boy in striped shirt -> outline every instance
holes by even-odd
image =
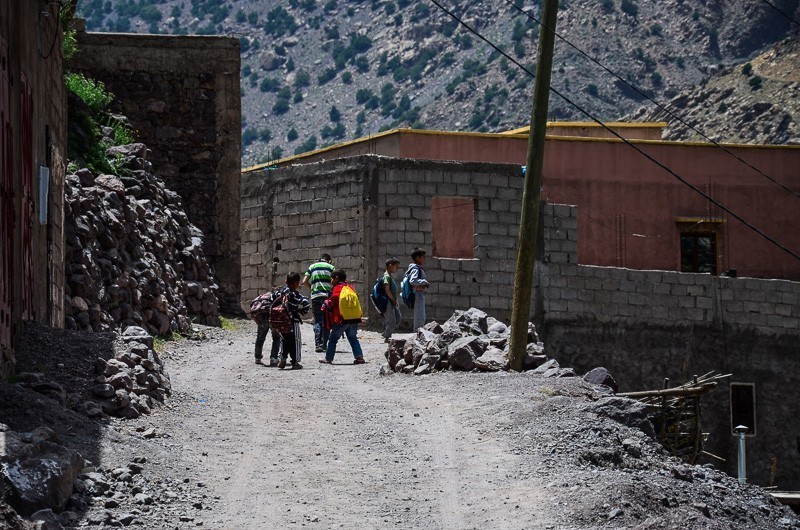
[[[332,259],[330,255],[326,253],[321,255],[320,259],[309,267],[302,281],[302,285],[308,285],[311,289],[311,305],[314,318],[314,328],[316,351],[317,353],[325,351],[330,333],[327,329],[324,322],[324,314],[322,310],[322,306],[325,301],[330,295],[333,289],[331,274],[335,268],[332,264]]]

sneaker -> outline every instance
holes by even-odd
[[[324,352],[324,348],[321,346],[316,346],[316,353],[320,353]]]
[[[328,361],[327,359],[321,358],[320,360],[319,358],[319,363],[324,364],[332,364],[332,361]]]
[[[278,366],[279,362],[279,359],[277,358],[270,358],[269,365],[272,367],[274,367]]]
[[[357,365],[366,363],[365,359],[362,357],[357,357],[353,362],[353,364]]]
[[[262,359],[263,358],[255,358],[255,364],[260,365],[262,365],[263,364]]]
[[[287,361],[286,357],[281,357],[279,362],[276,366],[280,369],[284,369],[286,367]]]
[[[298,362],[292,362],[291,365],[291,369],[294,370],[298,370],[303,369],[303,366]]]

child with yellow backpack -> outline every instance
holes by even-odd
[[[361,322],[362,310],[358,296],[352,286],[346,282],[347,276],[345,271],[336,269],[331,274],[333,289],[332,294],[323,305],[323,311],[326,316],[326,325],[330,330],[325,358],[318,361],[323,364],[332,364],[336,351],[338,340],[345,335],[352,349],[354,357],[354,364],[364,364],[363,352],[357,337],[358,326]]]

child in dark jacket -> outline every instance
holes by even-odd
[[[323,311],[328,315],[332,325],[326,351],[326,357],[318,361],[323,364],[332,364],[336,351],[337,344],[342,335],[345,335],[352,349],[354,357],[354,364],[364,364],[363,352],[357,337],[357,333],[361,318],[350,320],[344,320],[339,311],[339,298],[344,287],[348,285],[346,281],[347,276],[345,272],[341,270],[336,270],[331,274],[334,287],[331,295],[323,305]]]
[[[277,293],[278,297],[286,296],[286,302],[292,322],[292,331],[281,334],[282,350],[278,367],[282,369],[286,367],[287,361],[287,354],[291,359],[291,369],[302,369],[301,360],[301,349],[302,343],[300,326],[302,321],[301,316],[307,314],[310,308],[310,303],[308,299],[301,294],[298,290],[301,280],[299,273],[291,273],[287,275],[286,286]]]

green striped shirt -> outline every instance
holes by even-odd
[[[309,278],[309,282],[311,287],[311,299],[322,298],[328,298],[333,289],[331,274],[335,267],[331,264],[324,261],[320,261],[311,265],[308,269],[306,273]]]

